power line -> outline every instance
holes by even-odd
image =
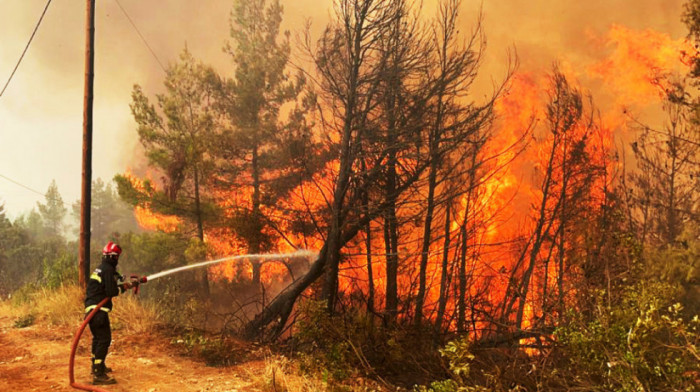
[[[152,55],[161,67],[163,71],[167,73],[166,69],[154,51],[140,31],[131,18],[119,1],[120,0],[115,0],[116,3],[128,20],[134,29],[148,49]]]
[[[1,174],[0,173],[0,177],[1,177],[21,187],[34,193],[38,194],[42,196],[45,196],[45,193],[40,192],[36,190],[18,182],[12,179]]]
[[[46,198],[47,196],[46,194],[29,187],[10,178],[1,174],[0,173],[0,177],[21,187],[32,192],[42,196]],[[65,205],[65,201],[58,199],[48,199],[50,200],[59,201]]]
[[[3,95],[14,75],[20,64],[32,41],[45,15],[52,0],[48,0],[46,5],[27,43],[22,53],[13,70],[3,88],[0,92],[0,98]]]

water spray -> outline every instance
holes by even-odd
[[[306,250],[298,250],[292,253],[270,254],[249,254],[245,255],[231,256],[209,261],[207,261],[175,268],[163,271],[141,278],[141,283],[149,282],[158,278],[179,272],[200,267],[217,264],[222,262],[245,259],[252,260],[263,260],[289,258],[308,258],[315,257],[318,253]]]
[[[297,250],[296,252],[290,253],[266,254],[254,254],[231,256],[184,266],[163,271],[143,277],[136,275],[130,275],[130,288],[134,290],[134,294],[138,294],[140,284],[146,283],[167,275],[191,269],[217,264],[227,261],[247,259],[250,260],[262,260],[292,258],[311,258],[317,256],[317,253],[306,250]],[[69,363],[69,382],[71,387],[88,391],[101,392],[110,392],[107,390],[96,386],[77,383],[74,377],[74,360],[78,344],[84,330],[90,321],[94,316],[108,301],[112,297],[108,297],[103,300],[89,313],[81,324],[73,339]]]

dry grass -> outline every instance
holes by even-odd
[[[265,360],[264,372],[258,374],[250,373],[249,376],[255,386],[260,389],[266,392],[319,392],[328,390],[326,383],[302,374],[294,363],[284,356],[268,356]]]
[[[44,321],[48,324],[54,326],[72,326],[82,318],[83,302],[84,294],[78,286],[70,285],[68,286],[63,286],[55,290],[42,289],[32,295],[32,299],[30,303],[38,319]]]
[[[142,334],[152,332],[159,322],[160,318],[156,308],[153,304],[139,301],[139,297],[132,295],[130,291],[128,295],[121,295],[114,300],[114,309],[113,318],[114,328],[122,331],[128,334]]]
[[[11,300],[4,300],[0,302],[0,315],[8,316],[12,318],[16,318],[26,314],[25,310],[19,307],[12,304]]]
[[[13,304],[11,300],[0,302],[0,313],[19,320],[33,315],[35,323],[45,323],[52,326],[74,326],[83,319],[83,309],[84,291],[77,285],[66,285],[55,290],[41,289],[30,294],[27,301]],[[158,317],[155,307],[149,304],[141,303],[138,298],[131,295],[123,295],[114,299],[114,313],[112,318],[113,328],[119,329],[128,334],[140,334],[151,331],[158,322]]]
[[[35,322],[41,322],[53,326],[64,326],[73,325],[81,318],[83,309],[82,302],[83,298],[82,291],[78,286],[63,286],[55,290],[41,289],[28,295],[26,301],[21,302],[3,301],[0,305],[0,313],[16,319],[25,319],[29,317],[33,318]]]

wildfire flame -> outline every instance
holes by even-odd
[[[174,232],[181,223],[181,219],[175,216],[167,215],[154,212],[148,203],[134,207],[134,214],[138,224],[144,230],[169,232]],[[146,190],[144,183],[144,181],[135,176],[129,168],[124,175],[130,182],[135,189],[142,192]],[[151,175],[146,176],[150,179]]]
[[[541,127],[547,98],[546,92],[548,79],[542,72],[520,72],[513,77],[507,93],[496,102],[497,132],[484,148],[483,154],[496,157],[491,163],[498,171],[485,176],[481,191],[468,201],[465,195],[457,204],[449,223],[454,241],[449,250],[450,257],[456,257],[459,232],[466,219],[475,231],[468,244],[467,265],[472,277],[468,285],[469,295],[475,296],[485,294],[486,301],[493,307],[504,299],[517,256],[517,237],[533,230],[532,207],[538,200],[540,189],[537,176],[533,175],[546,161],[552,142],[536,132],[536,137],[526,138],[529,146],[518,156],[518,143],[532,126]],[[659,101],[667,74],[684,66],[684,56],[694,51],[689,43],[652,30],[635,31],[615,24],[605,36],[608,56],[591,65],[582,64],[578,70],[568,62],[563,69],[572,84],[576,83],[575,73],[602,79],[606,87],[615,94],[617,104],[646,104]],[[377,308],[381,308],[384,297],[386,258],[381,221],[371,223],[372,240],[368,250],[362,234],[352,244],[355,253],[344,255],[338,289],[347,296],[357,294],[366,299],[369,285],[367,255],[372,255],[373,282]],[[279,202],[280,210],[313,212],[323,210],[327,202],[327,191],[333,189],[333,173],[337,172],[337,163],[331,163],[326,169],[292,191],[289,198]],[[616,112],[603,110],[595,135],[586,147],[588,155],[598,166],[607,167],[618,164],[610,158],[616,135],[624,127],[625,119]],[[401,275],[399,279],[399,293],[416,293],[417,267],[421,251],[422,225],[402,229],[402,246],[400,250]],[[427,295],[424,314],[434,318],[438,303],[443,250],[440,241],[434,241],[429,252]],[[269,211],[265,211],[284,232],[274,246],[276,252],[292,251],[296,248],[320,249],[324,240],[318,235],[299,235],[290,230],[290,222]],[[205,240],[214,256],[248,253],[244,243],[237,239],[230,229],[205,229]],[[135,213],[142,228],[149,230],[173,231],[182,223],[178,218],[154,213],[147,206],[135,208]],[[230,216],[234,210],[248,204],[253,190],[241,188],[234,191],[220,191],[215,195],[223,211]],[[248,263],[226,263],[210,268],[210,276],[234,280],[252,278],[252,266]],[[540,293],[534,292],[529,296],[524,310],[523,327],[531,326],[542,313]],[[283,263],[265,263],[260,279],[266,284],[281,280],[290,273]],[[558,271],[551,265],[532,278],[553,287]],[[605,183],[594,183],[598,199],[604,198]],[[457,306],[452,300],[446,310],[453,313]],[[575,133],[587,132],[581,126],[570,130]],[[130,176],[135,186],[142,185],[136,177]],[[435,221],[433,227],[444,227],[444,222]],[[410,211],[398,210],[407,217]]]
[[[696,53],[693,45],[685,39],[673,40],[669,35],[649,29],[638,31],[619,25],[613,25],[606,37],[606,47],[613,47],[612,53],[606,58],[591,66],[587,71],[593,76],[601,78],[617,97],[617,103],[625,105],[638,104],[647,104],[651,102],[658,102],[663,96],[666,86],[666,77],[673,71],[687,72],[690,55]]]

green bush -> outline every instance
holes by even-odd
[[[672,302],[677,289],[665,283],[644,281],[631,287],[626,291],[621,304],[610,309],[600,306],[592,319],[576,312],[569,313],[569,323],[558,328],[555,335],[560,345],[560,353],[569,364],[574,379],[584,386],[598,386],[617,391],[692,391],[700,369],[698,353],[700,322],[697,316],[688,319],[683,317],[683,306]]]
[[[14,323],[14,327],[17,328],[24,328],[30,326],[34,323],[36,317],[32,312],[28,314],[18,318]]]
[[[66,283],[77,281],[77,270],[75,262],[75,257],[76,256],[64,251],[59,253],[53,257],[49,257],[47,256],[43,258],[42,279],[45,288],[56,289]]]
[[[246,354],[232,342],[221,336],[211,336],[200,330],[191,330],[184,330],[171,340],[171,343],[181,348],[189,355],[201,357],[205,361],[208,366],[229,366],[239,362]]]
[[[382,319],[359,308],[348,308],[341,314],[330,315],[325,302],[308,300],[300,304],[291,345],[298,354],[303,372],[319,374],[331,385],[340,388],[333,383],[347,383],[360,376],[382,380],[400,386],[410,387],[417,383],[423,383],[448,374],[436,346],[434,330],[430,326],[420,329],[413,325],[385,324]]]
[[[325,306],[325,302],[309,300],[302,303],[300,307],[300,317],[297,324],[298,329],[295,335],[295,343],[300,348],[301,370],[308,373],[320,373],[326,382],[341,381],[347,379],[356,363],[345,335],[345,331],[338,329],[333,320],[329,315]]]

